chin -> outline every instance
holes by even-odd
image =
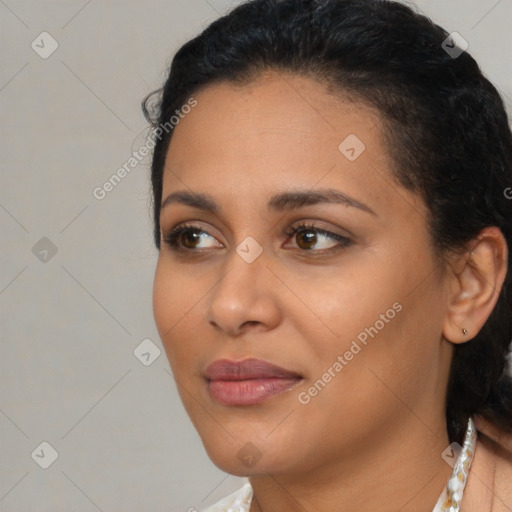
[[[257,462],[251,467],[243,463],[239,460],[231,456],[225,457],[219,457],[211,456],[208,454],[214,465],[224,472],[239,477],[248,477],[260,475],[265,475],[277,473],[279,472],[279,468],[274,464],[267,462],[264,465],[262,460]]]
[[[281,444],[279,447],[272,444],[255,441],[254,443],[231,439],[227,442],[218,438],[212,439],[203,440],[203,445],[210,460],[221,470],[234,476],[245,477],[263,474],[276,473],[286,470],[285,465],[293,465],[293,461],[281,450],[285,447]]]

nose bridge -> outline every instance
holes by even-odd
[[[269,326],[276,322],[278,308],[273,294],[272,273],[267,269],[264,255],[261,253],[255,257],[255,246],[251,240],[244,240],[232,253],[228,261],[223,276],[211,291],[205,313],[205,319],[211,324],[231,334],[238,333],[243,325],[249,322],[263,323]]]
[[[267,261],[267,255],[258,241],[251,236],[246,236],[242,241],[235,245],[226,260],[225,265],[227,269],[224,276],[214,290],[214,295],[220,287],[230,288],[234,286],[235,290],[239,286],[243,289],[239,291],[245,296],[251,296],[254,291],[254,286],[263,279],[265,275],[270,273],[266,267]]]

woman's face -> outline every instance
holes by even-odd
[[[164,171],[161,219],[162,243],[155,275],[153,304],[156,323],[185,407],[212,460],[224,471],[239,475],[310,471],[317,467],[353,460],[392,438],[403,444],[410,434],[427,440],[444,431],[444,397],[452,346],[441,336],[448,291],[429,240],[424,202],[394,182],[379,115],[363,105],[330,95],[322,85],[306,77],[269,72],[248,85],[215,84],[194,95],[197,103],[174,129]],[[188,230],[174,237],[172,231],[186,224]]]

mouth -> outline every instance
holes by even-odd
[[[251,358],[241,361],[232,361],[225,359],[216,361],[208,366],[204,374],[210,396],[215,401],[223,405],[236,406],[259,404],[275,396],[291,389],[304,378],[297,373],[261,360]]]

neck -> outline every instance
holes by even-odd
[[[432,512],[435,505],[452,472],[452,468],[442,459],[441,454],[449,444],[444,418],[434,427],[428,427],[416,416],[407,411],[407,421],[402,418],[370,441],[365,443],[364,449],[358,449],[354,455],[339,454],[328,464],[313,468],[304,473],[279,473],[254,476],[249,479],[255,495],[251,504],[251,512],[269,512],[275,510],[286,510],[292,512],[303,512],[313,510],[320,512],[347,512],[355,510],[378,510],[382,512]]]

